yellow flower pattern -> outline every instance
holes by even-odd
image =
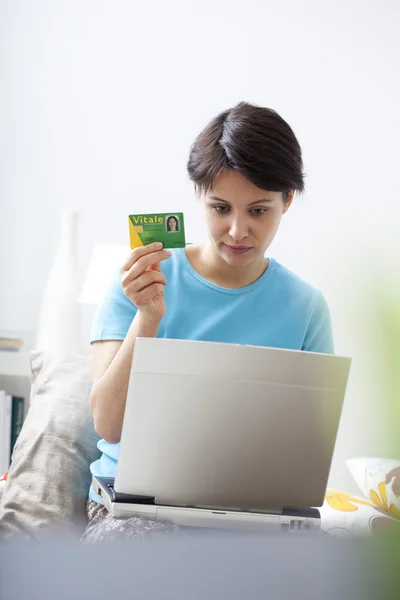
[[[370,496],[372,501],[375,506],[381,509],[391,516],[395,518],[400,520],[400,511],[393,503],[389,504],[387,499],[386,482],[384,481],[378,484],[378,490],[379,494],[374,490],[370,490]]]
[[[370,490],[370,496],[372,503],[353,496],[347,493],[338,490],[328,489],[326,495],[326,502],[334,509],[343,512],[354,512],[358,510],[358,506],[365,506],[374,507],[394,518],[400,520],[400,510],[393,503],[389,503],[387,497],[386,482],[384,481],[378,484],[378,491]]]
[[[369,502],[363,500],[341,491],[336,490],[328,489],[326,495],[326,500],[329,505],[336,510],[343,512],[353,512],[358,510],[358,505],[363,505],[371,507],[374,506]]]

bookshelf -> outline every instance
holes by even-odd
[[[14,352],[0,351],[0,389],[4,389],[10,394],[18,396],[23,396],[25,399],[25,417],[29,407],[30,385],[30,365],[28,352]]]

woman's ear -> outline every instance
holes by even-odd
[[[283,213],[281,214],[285,214],[289,208],[293,200],[295,194],[295,190],[290,190],[287,196],[287,198],[288,199],[284,200],[284,204]]]

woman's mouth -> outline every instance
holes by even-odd
[[[253,248],[249,246],[233,246],[226,244],[225,245],[229,252],[230,252],[233,254],[244,254],[248,252]]]

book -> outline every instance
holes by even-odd
[[[0,352],[4,352],[4,353],[8,352],[17,353],[20,351],[20,348],[15,347],[1,346],[0,347]]]
[[[24,419],[24,397],[13,396],[4,390],[0,390],[0,477],[7,472],[11,463],[11,458],[15,444],[23,425]]]
[[[6,467],[5,468],[5,472],[7,472],[9,468],[10,464],[11,437],[11,432],[12,410],[12,396],[6,393],[5,398],[5,405],[4,438],[4,458]]]
[[[23,338],[6,335],[0,334],[0,350],[14,351],[18,351],[24,346],[24,342]]]
[[[7,471],[7,468],[4,468],[5,466],[4,448],[5,446],[4,436],[5,432],[5,414],[6,410],[5,403],[5,398],[6,394],[5,390],[0,390],[0,477]]]
[[[10,460],[11,436],[11,422],[12,402],[12,398],[10,394],[7,394],[5,390],[1,390],[0,393],[0,473],[1,475],[8,471]]]
[[[14,396],[12,398],[12,405],[11,428],[11,434],[10,457],[10,464],[11,461],[13,450],[18,437],[21,431],[24,420],[24,397]]]

